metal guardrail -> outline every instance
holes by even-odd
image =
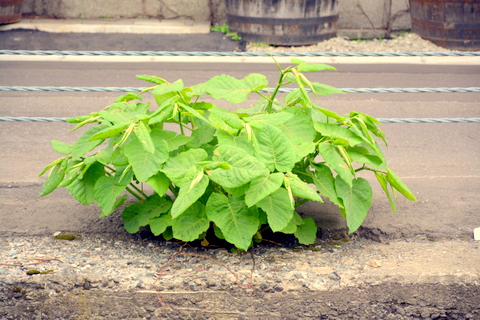
[[[420,56],[439,57],[480,56],[480,52],[366,52],[362,53],[354,52],[275,52],[271,53],[263,52],[180,52],[158,51],[71,51],[49,50],[0,50],[0,55],[58,55],[63,56],[67,55],[76,56],[218,56],[236,56],[267,57],[271,56],[286,57],[418,57]],[[146,88],[128,87],[59,87],[47,86],[43,87],[37,86],[0,86],[0,91],[33,92],[140,92]],[[480,87],[469,87],[465,88],[457,87],[451,88],[339,88],[346,93],[450,93],[457,92],[461,93],[474,92],[480,92]],[[381,123],[480,123],[480,118],[377,118]],[[65,122],[67,118],[53,117],[0,117],[0,121],[13,122]],[[287,93],[295,89],[283,88],[278,92]],[[269,90],[264,88],[263,93]]]

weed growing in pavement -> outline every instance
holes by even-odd
[[[417,199],[388,166],[378,140],[386,141],[376,118],[353,110],[347,115],[341,115],[316,105],[319,96],[342,93],[339,89],[308,80],[304,73],[335,69],[331,66],[292,59],[293,66],[283,69],[277,64],[280,75],[275,88],[267,90],[268,81],[264,75],[253,73],[240,80],[227,75],[216,76],[206,82],[188,87],[180,80],[171,83],[159,77],[141,75],[136,78],[156,84],[138,93],[128,93],[117,98],[113,104],[95,113],[67,119],[71,123],[78,123],[74,130],[93,123],[73,145],[52,140],[53,149],[64,156],[50,163],[40,174],[50,171],[39,196],[45,196],[58,187],[65,187],[76,200],[85,205],[96,201],[101,210],[101,217],[109,216],[116,209],[125,204],[122,215],[125,228],[130,233],[137,233],[141,227],[148,225],[154,235],[162,234],[165,239],[175,238],[186,242],[205,238],[207,232],[231,243],[241,250],[248,250],[255,241],[262,241],[262,233],[269,231],[294,234],[301,244],[312,244],[316,239],[317,226],[312,218],[302,218],[294,209],[308,201],[323,202],[322,195],[338,206],[350,232],[357,230],[363,222],[372,203],[372,190],[368,181],[357,176],[358,171],[372,171],[396,212],[394,198],[397,190],[409,200]],[[259,99],[254,106],[232,111],[220,108],[213,103],[201,101],[205,96],[235,104],[243,103],[253,92]],[[297,86],[280,101],[277,96],[280,88],[292,83]],[[157,106],[151,109],[150,103],[142,103],[142,95],[152,93]],[[128,204],[126,191],[139,200]],[[143,185],[149,185],[154,192],[147,194]],[[174,125],[177,131],[167,130]]]
[[[224,33],[225,35],[229,37],[233,40],[236,41],[240,41],[242,38],[235,32],[231,32],[228,25],[226,24],[222,24],[224,25],[216,26],[211,26],[210,30],[216,32]]]

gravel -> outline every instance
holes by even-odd
[[[439,319],[480,319],[478,299],[480,292],[480,270],[478,266],[478,243],[468,239],[431,241],[434,239],[419,238],[376,242],[358,237],[329,240],[318,240],[315,246],[257,246],[248,254],[233,254],[224,248],[182,247],[177,243],[128,235],[77,235],[75,240],[56,240],[54,236],[33,236],[5,234],[0,237],[0,319],[44,319],[82,319],[79,305],[91,300],[89,319],[155,319],[168,309],[171,318],[241,319],[240,315],[250,315],[267,311],[265,319],[278,318],[276,312],[289,305],[297,316],[290,319],[319,318],[319,312],[328,316],[323,319],[357,319],[363,317],[371,319],[411,319],[416,318]],[[331,305],[320,310],[308,305],[323,302],[323,295],[332,295],[328,301]],[[125,309],[117,304],[121,296],[134,304],[133,309]],[[223,302],[212,315],[207,312],[210,304],[219,303],[220,298]],[[370,301],[367,307],[354,304],[361,297]],[[264,305],[256,305],[260,299],[266,301]],[[30,270],[36,270],[37,274],[27,275]],[[48,305],[57,306],[52,312]],[[410,291],[417,293],[412,295],[404,293]],[[230,312],[236,316],[225,317]],[[353,299],[354,303],[344,304]],[[99,303],[98,310],[93,307]]]
[[[438,46],[427,40],[422,39],[421,37],[413,33],[406,33],[397,36],[391,39],[354,40],[341,37],[337,37],[326,40],[315,45],[308,46],[288,47],[279,47],[267,46],[263,44],[247,43],[246,47],[248,52],[438,52],[453,51]]]

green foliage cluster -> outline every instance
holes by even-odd
[[[303,73],[335,69],[330,66],[291,59],[295,66],[283,69],[277,64],[280,74],[276,88],[265,91],[269,82],[264,75],[253,73],[240,80],[224,74],[216,76],[206,82],[186,88],[181,79],[172,83],[152,75],[136,77],[156,84],[138,94],[130,93],[118,97],[114,103],[98,112],[68,119],[69,123],[78,123],[74,130],[93,123],[73,145],[53,140],[52,145],[55,151],[65,156],[49,164],[40,175],[50,170],[40,196],[47,195],[58,187],[66,187],[75,199],[86,206],[96,201],[101,210],[101,217],[107,216],[120,206],[125,205],[122,215],[125,228],[130,233],[138,232],[140,227],[148,225],[153,234],[185,241],[202,239],[208,230],[242,250],[248,250],[255,240],[260,241],[264,230],[294,234],[302,244],[311,244],[315,241],[317,228],[313,219],[301,217],[294,209],[307,201],[323,202],[322,195],[338,206],[351,232],[357,230],[364,220],[372,202],[372,190],[368,181],[357,176],[358,171],[368,170],[374,173],[395,211],[394,197],[396,190],[412,201],[415,196],[387,166],[385,157],[377,140],[386,141],[377,120],[365,114],[353,111],[348,115],[340,115],[315,104],[318,96],[343,92],[333,87],[309,81]],[[253,106],[230,111],[200,100],[206,96],[236,104],[244,102],[253,93],[259,96],[258,102]],[[280,101],[277,97],[280,87],[291,83],[298,86]],[[152,93],[158,107],[150,109],[150,103],[142,103],[142,93]],[[128,204],[125,191],[136,197],[138,202]],[[155,191],[149,195],[142,189],[145,183]],[[177,127],[176,131],[166,130],[167,125]]]
[[[210,29],[211,31],[223,33],[230,38],[235,41],[239,41],[243,38],[240,36],[235,32],[231,32],[228,25],[226,24],[222,24],[224,25],[216,26],[211,26]]]

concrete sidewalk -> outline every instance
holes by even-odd
[[[190,20],[170,20],[148,19],[80,19],[23,19],[18,23],[0,26],[0,31],[6,31],[22,29],[23,30],[34,30],[55,33],[100,33],[147,34],[206,34],[210,33],[210,22],[207,21],[201,22]]]

